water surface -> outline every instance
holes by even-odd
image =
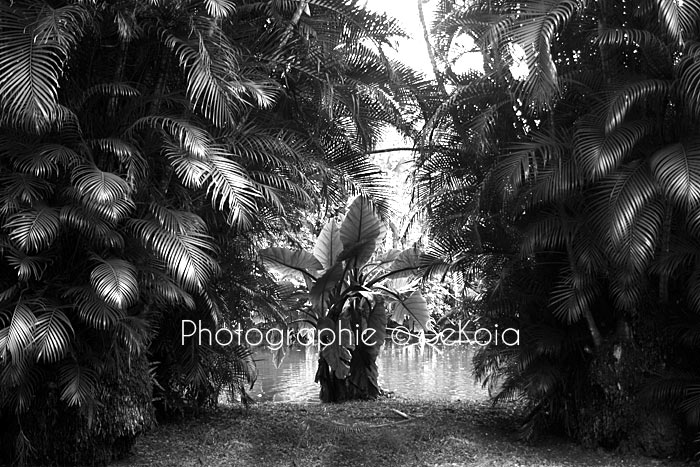
[[[388,344],[383,347],[378,360],[380,386],[387,391],[392,391],[398,396],[425,399],[445,399],[453,401],[482,400],[487,397],[487,391],[473,382],[471,360],[474,350],[468,346],[454,346],[435,349],[427,346],[422,349],[418,346],[402,346]],[[317,367],[318,354],[314,347],[290,349],[279,369],[273,365],[270,351],[266,349],[258,349],[255,356],[259,371],[259,377],[249,395],[260,401],[303,402],[318,401],[319,385],[313,382]]]

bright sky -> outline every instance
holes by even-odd
[[[433,76],[427,50],[423,36],[422,27],[419,18],[418,8],[416,0],[367,0],[367,8],[379,12],[384,12],[399,21],[405,31],[413,37],[399,43],[398,48],[399,58],[405,63],[423,72],[429,76]],[[424,4],[423,7],[428,27],[433,23],[433,17],[435,0],[430,0],[428,4]]]
[[[398,58],[403,62],[424,73],[429,77],[433,75],[419,17],[417,0],[366,0],[368,9],[386,13],[399,21],[403,28],[412,38],[403,40],[398,44]],[[472,68],[481,69],[481,57],[476,53],[459,61],[459,66],[454,68],[457,72]],[[431,28],[435,20],[434,11],[438,0],[424,0],[423,8],[428,28]]]

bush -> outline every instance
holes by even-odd
[[[94,406],[70,407],[62,401],[55,381],[41,386],[42,390],[35,395],[34,402],[28,411],[19,415],[7,410],[0,414],[0,425],[4,427],[0,435],[0,445],[11,448],[0,450],[0,462],[7,464],[11,462],[33,465],[104,465],[123,456],[132,448],[138,435],[150,427],[154,419],[152,404],[152,388],[147,359],[143,354],[132,359],[113,373],[103,374],[98,383],[97,402]]]

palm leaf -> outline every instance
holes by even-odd
[[[164,38],[165,44],[176,53],[181,66],[186,73],[187,81],[187,93],[195,107],[199,110],[217,126],[222,127],[233,122],[233,118],[230,109],[223,81],[225,70],[218,71],[222,75],[218,77],[216,72],[213,68],[216,64],[225,63],[225,57],[211,58],[205,39],[201,33],[196,33],[194,41],[186,41],[167,33]]]
[[[222,155],[211,155],[209,159],[209,178],[208,189],[214,206],[221,210],[228,209],[228,221],[230,225],[246,226],[250,225],[251,217],[257,210],[256,199],[260,196],[259,192],[251,181],[248,174],[241,165],[229,158]]]
[[[178,283],[188,291],[202,291],[211,278],[215,276],[218,271],[218,265],[208,252],[213,250],[211,238],[205,234],[197,232],[171,232],[163,229],[152,221],[140,219],[129,220],[129,226],[164,262],[169,272]]]
[[[43,274],[46,269],[47,264],[50,260],[45,256],[28,256],[21,251],[13,248],[9,248],[6,252],[6,261],[17,270],[17,277],[19,281],[26,282],[32,279],[41,280]]]
[[[606,176],[619,165],[641,139],[650,134],[653,127],[646,121],[635,121],[618,126],[615,130],[605,134],[595,121],[588,119],[582,119],[577,126],[574,136],[575,156],[579,165],[587,174],[593,180]]]
[[[655,79],[649,79],[635,82],[628,84],[615,93],[609,105],[608,113],[605,123],[605,131],[607,135],[612,132],[622,124],[630,109],[637,104],[649,101],[662,104],[672,89],[672,84],[670,81]]]
[[[650,202],[657,193],[657,188],[648,165],[638,160],[625,165],[610,177],[600,183],[599,188],[594,189],[596,199],[593,204],[597,206],[604,212],[608,211],[605,218],[609,223],[608,225],[611,229],[613,241],[623,237],[646,204]]]
[[[554,315],[565,322],[570,324],[578,321],[591,306],[600,293],[600,288],[598,282],[587,274],[574,271],[567,267],[560,275],[560,279],[553,289],[550,296],[550,305],[554,307],[553,312]]]
[[[587,2],[579,0],[542,0],[535,2],[529,2],[518,5],[516,21],[508,28],[508,32],[515,43],[519,44],[525,52],[529,75],[519,86],[525,98],[526,105],[533,104],[539,108],[548,105],[558,92],[557,70],[551,55],[551,45],[556,33],[562,29],[571,19],[578,12],[584,8]]]
[[[74,333],[70,320],[61,309],[52,308],[45,311],[37,316],[36,321],[36,330],[34,334],[34,344],[37,354],[36,358],[40,361],[45,361],[50,363],[57,362],[65,356],[69,349],[71,337]]]
[[[9,325],[5,328],[7,333],[5,338],[0,343],[4,344],[0,349],[0,356],[4,356],[5,352],[9,352],[13,361],[21,361],[27,354],[32,344],[35,331],[36,321],[36,315],[30,307],[28,303],[20,300],[14,307],[9,321]]]
[[[213,143],[211,136],[207,131],[196,125],[194,121],[181,119],[181,118],[160,115],[156,116],[149,116],[141,118],[134,122],[125,135],[131,137],[135,131],[147,128],[154,128],[162,130],[170,137],[177,141],[180,146],[194,157],[202,159],[206,159],[211,153],[211,147]]]
[[[41,177],[29,174],[17,173],[11,173],[0,177],[0,182],[4,187],[3,196],[6,200],[19,201],[28,205],[32,205],[41,200],[46,198],[51,195],[54,190],[54,185]],[[6,202],[5,210],[9,211],[8,207]]]
[[[676,42],[682,44],[684,41],[685,36],[692,33],[700,16],[700,2],[693,0],[684,1],[680,0],[658,0],[658,13],[659,21],[664,28],[667,34]]]
[[[58,236],[60,229],[59,215],[56,209],[46,206],[38,206],[37,208],[30,211],[21,212],[10,217],[4,227],[10,230],[10,238],[20,249],[26,253],[33,251],[40,251],[51,245]]]
[[[236,3],[230,0],[203,0],[206,7],[208,14],[216,18],[225,18],[235,13],[236,9]]]
[[[352,257],[358,267],[363,265],[370,259],[376,247],[376,242],[381,239],[385,232],[384,226],[381,221],[374,212],[373,207],[368,198],[364,196],[358,196],[351,204],[345,217],[340,227],[339,236],[343,246],[343,251],[340,255],[340,258],[344,259]]]
[[[81,405],[90,401],[94,400],[96,395],[97,375],[93,369],[81,365],[77,362],[73,361],[63,363],[59,369],[59,384],[61,388],[61,399],[71,405]]]
[[[650,162],[652,171],[662,190],[670,199],[682,207],[689,209],[697,206],[700,201],[700,139],[683,142],[675,143],[658,150],[653,154]]]
[[[0,119],[37,132],[45,131],[53,124],[60,112],[58,108],[58,96],[59,78],[70,51],[82,35],[83,29],[80,24],[90,18],[82,5],[69,5],[56,9],[35,7],[30,14],[22,15],[25,10],[3,3],[0,7],[0,13],[3,19],[3,26],[0,32],[0,108],[2,112]]]
[[[114,307],[107,303],[96,293],[92,287],[73,287],[66,291],[64,297],[72,297],[78,310],[78,315],[81,320],[93,328],[99,330],[111,329],[119,320],[125,316],[124,311]]]
[[[73,170],[72,177],[72,181],[75,187],[80,194],[95,202],[103,204],[111,203],[118,199],[127,197],[131,190],[127,182],[117,175],[113,173],[103,171],[93,165],[80,165]]]
[[[135,266],[128,262],[117,258],[103,259],[97,256],[93,256],[93,259],[97,261],[98,265],[91,271],[90,278],[91,285],[100,298],[110,305],[118,309],[124,309],[134,304],[137,300],[139,292]]]
[[[695,119],[700,118],[700,60],[698,60],[697,47],[697,42],[684,57],[683,56],[676,66],[676,70],[678,91],[683,100],[684,105],[687,106],[690,116]]]

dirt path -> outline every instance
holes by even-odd
[[[340,405],[263,403],[254,405],[247,412],[237,408],[222,408],[194,421],[177,424],[162,425],[140,439],[132,456],[112,465],[117,466],[304,466],[451,466],[508,466],[635,466],[684,465],[679,463],[586,450],[565,441],[551,440],[532,446],[516,441],[510,428],[508,412],[486,404],[412,401],[390,399],[374,402],[360,402]]]

